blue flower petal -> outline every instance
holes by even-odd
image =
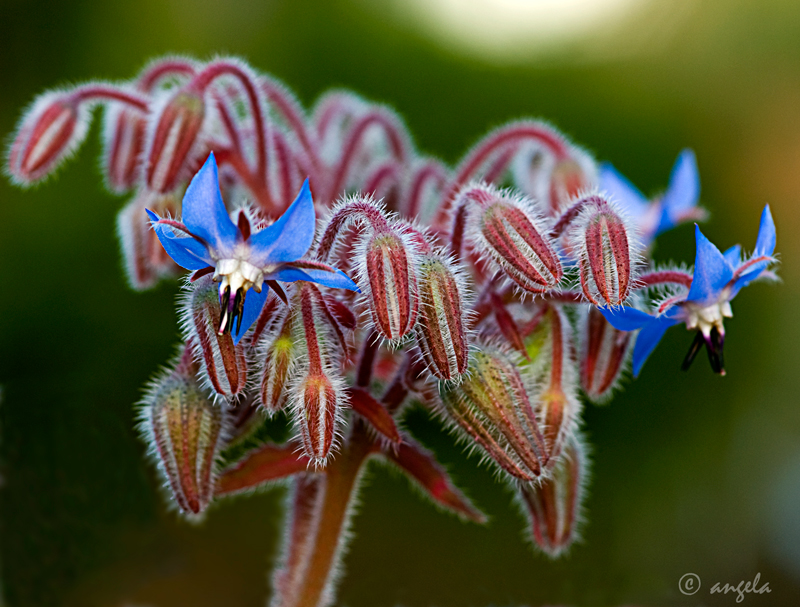
[[[731,280],[733,276],[733,268],[716,246],[707,239],[696,224],[696,254],[694,274],[690,290],[686,300],[708,305],[718,300],[721,291]]]
[[[260,265],[286,263],[298,260],[307,252],[313,241],[316,225],[316,220],[313,202],[309,187],[308,179],[306,179],[296,199],[283,215],[276,222],[251,236],[250,241],[253,252],[253,260]]]
[[[267,298],[269,292],[269,288],[265,283],[260,293],[252,289],[247,292],[242,312],[242,320],[240,330],[233,335],[234,345],[238,344],[241,339],[250,327],[253,325],[260,315]]]
[[[184,196],[182,206],[182,220],[191,233],[203,239],[212,248],[222,251],[230,250],[235,244],[239,235],[239,230],[231,220],[220,193],[217,164],[213,153],[211,153],[203,166],[191,181]]]
[[[338,269],[334,272],[329,272],[324,270],[304,268],[302,271],[309,277],[304,279],[327,287],[345,289],[353,291],[360,292],[359,288],[345,273]]]
[[[761,218],[758,236],[754,254],[757,256],[772,256],[774,252],[776,244],[776,231],[774,222],[770,210],[769,205],[765,205]]]
[[[731,247],[723,253],[723,255],[730,265],[733,267],[740,265],[741,261],[741,246],[737,244]]]
[[[154,230],[165,251],[180,266],[191,271],[198,270],[213,265],[205,246],[193,238],[176,236],[169,226],[156,223],[159,219],[157,215],[148,209],[146,209]]]
[[[599,178],[600,184],[600,189],[604,191],[626,211],[637,222],[647,213],[649,206],[648,200],[629,180],[622,175],[609,163],[603,163],[600,168]]]
[[[662,203],[669,211],[671,217],[676,219],[679,214],[696,206],[700,196],[700,182],[698,169],[694,152],[689,149],[684,149],[676,161],[672,171],[667,191],[662,199]]]
[[[632,307],[620,307],[616,308],[600,307],[599,310],[610,324],[619,331],[633,331],[641,328],[646,324],[652,321],[654,317],[644,312]]]
[[[642,367],[645,362],[662,338],[667,329],[678,323],[678,320],[667,316],[651,318],[650,322],[643,326],[637,337],[633,353],[633,371],[634,377],[638,377]]]

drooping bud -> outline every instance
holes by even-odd
[[[610,202],[598,195],[589,195],[573,205],[573,209],[580,208],[580,213],[574,221],[569,236],[569,245],[572,252],[578,259],[581,287],[587,299],[596,305],[621,305],[630,294],[632,279],[632,268],[636,255],[634,232]]]
[[[464,319],[464,308],[462,302],[462,280],[459,273],[450,261],[439,255],[425,255],[421,260],[418,268],[419,284],[419,317],[416,331],[417,339],[423,358],[431,373],[443,380],[456,380],[467,370],[469,349]]]
[[[547,461],[547,454],[537,418],[529,396],[532,391],[532,384],[519,371],[521,362],[516,355],[506,353],[493,346],[481,346],[476,352],[470,365],[470,372],[458,385],[441,390],[444,417],[453,421],[462,429],[504,470],[516,478],[529,481],[538,477]]]
[[[532,368],[541,390],[534,404],[538,419],[541,426],[550,463],[554,463],[561,452],[564,444],[575,431],[578,417],[580,413],[580,402],[577,395],[575,365],[571,349],[572,339],[569,322],[562,308],[555,305],[548,305],[543,318],[538,327],[526,340],[529,352],[537,351]]]
[[[138,193],[120,212],[117,218],[117,228],[122,248],[125,269],[131,286],[138,291],[152,287],[160,277],[177,275],[180,269],[169,256],[161,245],[151,225],[145,209],[150,209],[162,216],[174,216],[178,213],[180,205],[176,196],[172,194],[161,195],[145,191]]]
[[[460,194],[458,200],[478,206],[469,215],[469,227],[470,239],[479,251],[487,255],[497,263],[513,281],[526,291],[537,293],[544,293],[556,287],[563,276],[562,266],[543,220],[537,216],[531,201],[525,198],[512,197],[490,186],[470,186]]]
[[[265,410],[271,415],[281,410],[285,404],[288,396],[286,386],[291,373],[298,349],[293,340],[292,329],[294,321],[291,308],[287,310],[286,317],[278,324],[278,328],[274,335],[265,336],[266,345],[263,349],[263,368],[261,372],[260,393],[260,401]]]
[[[77,150],[87,134],[90,117],[89,107],[67,93],[59,92],[50,92],[42,95],[35,101],[22,119],[15,138],[10,148],[8,169],[11,176],[20,186],[28,186],[42,179],[53,172],[63,160]]]
[[[579,437],[573,436],[567,444],[549,476],[535,482],[521,483],[519,487],[519,495],[529,522],[533,541],[543,552],[554,558],[565,552],[578,537],[581,507],[588,473],[587,459],[584,448]]]
[[[408,334],[413,328],[417,318],[419,304],[417,295],[416,258],[413,246],[397,231],[375,231],[364,238],[359,256],[362,261],[362,279],[359,283],[366,286],[365,291],[373,321],[378,332],[388,340],[395,342]]]
[[[216,479],[216,458],[219,447],[223,414],[222,408],[214,405],[209,394],[199,383],[196,376],[197,366],[192,360],[192,348],[188,344],[181,361],[173,371],[164,375],[153,383],[144,401],[142,429],[151,441],[159,467],[167,478],[175,500],[182,511],[188,515],[197,515],[203,512],[213,496]]]
[[[632,333],[617,330],[605,319],[598,309],[593,306],[588,310],[582,329],[582,345],[580,365],[580,375],[581,387],[589,398],[595,402],[604,402],[610,396],[620,377],[632,342]]]
[[[337,331],[332,325],[321,294],[314,284],[300,281],[297,285],[296,295],[292,304],[294,308],[292,340],[298,350],[295,368],[288,390],[295,421],[298,426],[305,454],[318,466],[324,466],[333,449],[340,430],[342,409],[347,406],[347,396],[342,379],[338,372],[337,345]]]
[[[572,158],[566,158],[555,163],[550,176],[550,206],[552,211],[556,212],[566,203],[586,190],[591,186],[590,177],[578,161]]]
[[[184,87],[169,96],[162,108],[156,113],[155,126],[148,139],[145,154],[145,182],[150,189],[159,192],[166,192],[175,188],[181,179],[189,176],[192,169],[192,153],[196,146],[206,113],[206,106],[202,93],[188,87]]]
[[[109,189],[115,193],[125,193],[134,186],[139,175],[139,164],[144,147],[146,134],[147,120],[146,115],[118,104],[112,103],[105,107],[104,124],[104,144],[103,167]]]
[[[184,300],[182,307],[182,318],[188,334],[193,337],[196,349],[203,362],[202,369],[215,392],[229,398],[235,396],[244,389],[247,377],[247,364],[245,358],[243,344],[234,345],[230,332],[220,335],[217,330],[220,324],[220,316],[221,312],[218,289],[210,276],[206,275],[192,283],[190,292]]]

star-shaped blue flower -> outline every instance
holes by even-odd
[[[187,189],[182,204],[182,222],[162,218],[147,209],[152,225],[164,249],[177,264],[186,269],[195,271],[195,278],[214,271],[214,280],[220,283],[221,316],[219,333],[232,332],[236,344],[259,316],[271,287],[286,300],[278,282],[310,281],[324,286],[358,291],[356,284],[340,270],[317,261],[301,260],[313,243],[316,226],[315,211],[307,179],[293,203],[278,220],[261,230],[252,232],[249,220],[243,211],[239,216],[238,225],[234,224],[225,206],[220,192],[216,160],[212,152]]]
[[[683,222],[691,219],[698,220],[704,217],[704,212],[697,207],[700,191],[699,175],[695,156],[692,150],[686,149],[679,155],[673,168],[667,190],[660,199],[651,202],[627,179],[623,176],[609,163],[604,163],[600,169],[600,187],[627,212],[638,228],[645,245],[649,245],[657,235]]]
[[[679,323],[685,323],[688,330],[697,330],[696,337],[682,367],[687,369],[700,349],[705,343],[713,370],[724,375],[724,363],[722,353],[724,338],[723,318],[732,316],[730,302],[742,288],[758,278],[774,276],[767,268],[775,259],[776,230],[768,204],[763,210],[754,254],[742,260],[740,246],[736,245],[723,253],[703,235],[696,225],[696,256],[693,278],[688,292],[670,298],[659,307],[658,314],[654,315],[629,307],[613,309],[601,308],[603,315],[617,330],[628,331],[639,330],[633,354],[633,373],[637,376],[647,358],[654,349],[668,328]]]

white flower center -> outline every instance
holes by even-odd
[[[240,288],[245,292],[251,288],[255,289],[257,292],[261,292],[264,276],[262,270],[244,260],[235,258],[229,258],[227,259],[221,259],[217,262],[213,279],[216,282],[221,282],[220,287],[220,293],[224,292],[226,287],[230,287],[231,294],[235,294]]]
[[[685,306],[686,314],[685,322],[688,330],[699,329],[707,339],[715,326],[720,334],[724,336],[723,319],[732,317],[732,311],[729,301],[724,301],[703,307],[693,303],[689,303]]]

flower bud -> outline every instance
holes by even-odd
[[[267,343],[263,357],[263,368],[261,373],[260,394],[261,404],[270,415],[280,411],[286,403],[287,397],[286,385],[290,375],[297,354],[295,345],[292,336],[293,316],[290,308],[285,319],[279,324],[279,328],[276,334],[267,338]]]
[[[202,368],[212,389],[219,394],[229,398],[235,396],[244,389],[247,377],[247,368],[243,344],[234,345],[231,333],[220,335],[217,330],[220,323],[220,305],[218,288],[209,275],[200,278],[191,284],[191,291],[183,302],[183,321],[189,335],[193,337],[196,350],[203,363]]]
[[[144,290],[153,286],[160,277],[177,275],[179,268],[164,250],[151,226],[145,209],[152,209],[161,216],[175,216],[180,208],[178,200],[173,194],[161,195],[145,191],[137,194],[120,212],[117,218],[118,234],[122,245],[123,261],[130,284],[135,290]]]
[[[87,134],[90,115],[88,107],[71,98],[68,94],[57,92],[44,93],[37,99],[22,120],[10,149],[8,168],[12,178],[20,185],[28,186],[42,179],[54,171],[58,165],[78,148]]]
[[[579,269],[581,286],[585,296],[595,305],[621,305],[629,295],[631,288],[632,261],[635,257],[633,232],[613,206],[599,195],[592,195],[575,204],[583,207],[570,232],[569,239],[570,248],[579,260]]]
[[[450,261],[441,256],[429,255],[422,259],[418,267],[419,283],[419,318],[417,324],[417,339],[423,358],[431,373],[443,380],[455,380],[467,370],[469,347],[464,322],[464,310],[462,306],[461,285],[461,278]]]
[[[585,450],[578,436],[573,436],[567,444],[549,476],[533,482],[521,483],[519,487],[519,497],[530,524],[532,539],[539,548],[548,555],[555,558],[564,552],[578,537],[578,529],[580,521],[580,513],[588,471]]]
[[[145,400],[143,430],[151,439],[160,469],[165,473],[174,497],[180,508],[185,514],[194,515],[202,513],[213,496],[216,472],[216,458],[219,447],[222,424],[222,408],[214,405],[209,395],[199,384],[196,377],[197,366],[191,362],[191,347],[187,346],[183,359],[174,371],[163,376],[153,384]]]
[[[347,395],[344,389],[344,383],[338,372],[337,331],[332,325],[321,294],[313,283],[300,282],[292,305],[294,306],[292,340],[298,350],[295,369],[288,389],[295,421],[298,426],[305,454],[318,466],[324,466],[333,449],[340,430],[342,409],[347,406]]]
[[[516,478],[530,481],[539,476],[547,459],[543,439],[536,416],[529,397],[529,387],[519,371],[521,361],[515,355],[507,354],[492,346],[483,346],[474,355],[469,368],[470,372],[459,384],[443,391],[441,395],[445,416],[459,426],[504,470]]]
[[[592,306],[589,310],[583,328],[583,340],[580,365],[580,376],[581,386],[588,397],[595,402],[603,402],[610,396],[620,377],[630,347],[632,333],[617,330],[606,320],[598,309]]]
[[[366,293],[372,318],[378,332],[389,341],[396,341],[404,337],[413,329],[418,313],[417,285],[413,250],[397,232],[374,232],[364,240],[364,251],[360,255],[363,265],[361,284],[366,285]]]
[[[534,293],[543,293],[556,287],[563,275],[562,265],[551,241],[544,223],[537,217],[529,200],[512,198],[489,186],[473,186],[461,195],[477,203],[478,210],[470,213],[470,227],[471,239],[478,249],[493,259],[515,283],[525,290]]]
[[[105,108],[104,125],[104,145],[103,166],[109,188],[115,193],[125,193],[134,186],[139,175],[139,163],[144,147],[146,132],[147,120],[145,115],[141,113],[118,104],[111,103]]]
[[[205,103],[201,93],[189,88],[183,88],[170,97],[157,116],[154,129],[148,141],[145,157],[145,182],[150,189],[160,192],[164,192],[174,189],[180,180],[191,172],[191,153],[195,147],[206,113]]]
[[[552,210],[556,211],[570,200],[579,195],[582,191],[586,191],[591,185],[589,178],[584,169],[579,162],[572,158],[568,158],[556,162],[550,176],[550,205]]]

